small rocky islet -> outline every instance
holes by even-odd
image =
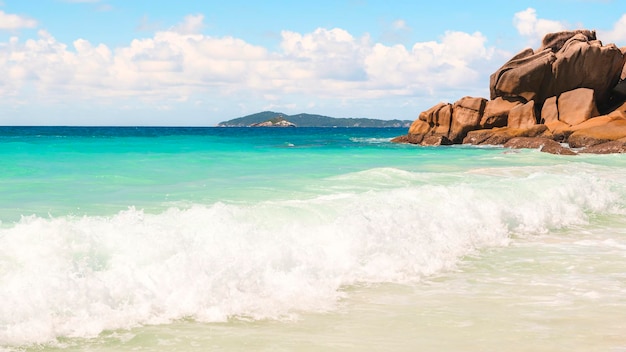
[[[427,146],[459,144],[484,145],[501,145],[512,148],[537,148],[542,151],[557,154],[574,155],[578,153],[626,153],[626,47],[619,48],[614,44],[603,45],[593,30],[577,30],[552,33],[545,36],[539,49],[526,49],[516,55],[490,76],[490,98],[474,97],[464,97],[453,103],[440,103],[421,113],[408,129],[408,134],[394,138],[392,142],[417,144]]]

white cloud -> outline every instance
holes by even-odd
[[[0,30],[14,30],[24,28],[33,28],[37,27],[37,21],[29,18],[13,14],[8,14],[0,10]]]
[[[604,31],[598,31],[598,38],[602,40],[605,43],[615,43],[619,46],[626,46],[626,13],[615,23],[612,30]]]
[[[318,28],[314,32],[303,35],[295,32],[283,31],[281,46],[283,50],[281,60],[294,69],[291,73],[283,71],[289,75],[294,74],[297,79],[305,78],[353,81],[361,81],[365,79],[365,73],[363,69],[363,60],[369,48],[369,37],[364,37],[358,40],[345,30],[337,28],[329,29]]]
[[[440,42],[433,41],[429,42],[416,43],[409,52],[402,44],[389,47],[381,44],[376,44],[373,49],[373,53],[367,57],[366,62],[369,76],[376,82],[386,87],[405,90],[407,94],[415,94],[419,92],[429,92],[454,88],[476,82],[479,75],[481,62],[488,62],[492,59],[494,51],[485,46],[486,38],[478,32],[472,34],[450,31],[445,34]]]
[[[561,31],[566,29],[566,25],[558,21],[537,18],[537,14],[536,10],[532,8],[527,9],[519,12],[514,15],[513,24],[521,35],[528,38],[529,45],[534,46],[538,46],[541,42],[542,39],[546,34]]]
[[[342,105],[349,101],[362,101],[375,105],[374,99],[421,99],[440,99],[453,91],[476,86],[481,77],[487,77],[502,61],[487,44],[487,39],[480,33],[446,32],[439,41],[416,43],[411,47],[374,43],[369,36],[355,37],[346,30],[338,28],[328,29],[320,28],[310,33],[282,32],[280,50],[273,51],[232,37],[212,37],[199,33],[203,19],[202,15],[187,16],[183,23],[169,30],[155,33],[152,37],[136,39],[124,47],[111,48],[103,44],[95,45],[84,39],[79,39],[68,45],[57,40],[49,33],[40,30],[37,38],[23,42],[14,37],[8,43],[0,44],[0,94],[0,104],[11,99],[28,100],[34,96],[40,101],[62,102],[83,100],[95,104],[125,100],[126,107],[134,101],[161,107],[200,101],[231,98],[235,107],[238,100],[254,99],[269,104],[297,109],[294,100],[300,96],[302,111],[311,106]]]
[[[180,34],[194,34],[198,33],[202,30],[203,24],[204,16],[200,14],[196,15],[189,15],[185,17],[184,22],[174,27],[173,31]]]

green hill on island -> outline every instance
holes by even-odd
[[[371,127],[377,128],[392,127],[409,127],[413,121],[405,120],[387,120],[363,118],[335,118],[327,116],[302,113],[295,115],[288,115],[278,112],[266,111],[233,119],[219,123],[218,126],[223,127],[249,127],[255,125],[264,126],[263,122],[283,120],[290,122],[297,127]]]

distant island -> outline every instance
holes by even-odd
[[[218,123],[218,127],[354,127],[377,128],[387,128],[391,127],[406,128],[410,127],[412,120],[387,120],[363,118],[336,118],[327,116],[310,114],[303,113],[295,115],[287,115],[279,112],[266,111]]]

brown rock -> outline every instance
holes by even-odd
[[[620,100],[623,100],[626,96],[626,81],[622,80],[617,84],[617,85],[613,87],[612,91],[614,100],[616,98],[620,98]],[[626,71],[626,65],[625,67],[624,65],[625,69]],[[624,73],[621,74],[624,75]]]
[[[570,149],[562,146],[561,144],[551,139],[546,138],[542,137],[516,137],[511,139],[504,144],[504,147],[509,148],[525,148],[540,149],[540,151],[549,153],[553,154],[566,155],[576,155],[576,153]]]
[[[418,134],[424,134],[428,132],[431,128],[430,124],[418,118],[411,125],[409,129],[409,134],[417,135]]]
[[[420,113],[418,119],[423,121],[431,125],[433,125],[433,115],[447,104],[442,102],[440,102],[434,106]]]
[[[621,77],[620,75],[620,80],[626,80],[626,64],[625,64],[622,70]],[[625,57],[626,55],[626,47],[621,47],[620,50]]]
[[[548,48],[552,50],[553,52],[557,52],[562,49],[566,42],[576,35],[581,34],[585,36],[589,40],[595,40],[597,39],[595,31],[587,30],[582,29],[582,30],[567,31],[563,31],[559,32],[546,34],[542,40],[542,45],[538,51],[544,50]]]
[[[540,150],[547,153],[561,155],[577,155],[577,153],[569,148],[565,147],[558,142],[550,139],[544,139],[549,142],[542,146]]]
[[[618,110],[616,110],[606,115],[603,115],[591,118],[577,125],[571,126],[563,122],[559,121],[546,122],[545,124],[555,137],[555,140],[566,140],[569,135],[578,130],[604,125],[614,120],[621,119],[626,119],[626,112]]]
[[[496,128],[492,129],[483,129],[471,131],[467,134],[463,141],[463,144],[480,145],[485,141],[494,135],[500,128]]]
[[[525,129],[537,124],[536,122],[535,109],[535,105],[534,101],[530,101],[523,105],[518,106],[514,108],[509,112],[508,121],[507,127],[521,129]]]
[[[490,76],[490,97],[492,101],[498,97],[522,97],[527,101],[539,97],[542,102],[548,95],[544,81],[548,80],[552,72],[552,64],[556,59],[555,55],[549,48],[534,54],[533,49],[526,49],[518,54]]]
[[[480,123],[486,103],[486,99],[482,98],[465,97],[454,103],[452,110],[452,118],[450,130],[448,137],[454,143],[461,143],[462,141],[469,131],[475,130],[480,128]]]
[[[626,138],[625,138],[614,141],[607,142],[595,145],[581,150],[580,153],[606,154],[617,153],[626,153]]]
[[[566,123],[571,126],[580,124],[591,118],[599,115],[595,102],[593,90],[586,88],[580,88],[566,92],[560,95],[558,99],[558,110],[559,120]]]
[[[399,136],[392,139],[391,142],[394,143],[415,144],[420,144],[423,139],[423,135],[419,135],[409,134],[407,135]]]
[[[611,112],[606,116],[610,116],[614,119],[626,119],[626,111],[622,110],[616,110]],[[624,106],[626,107],[626,103]]]
[[[416,123],[417,119],[409,130],[409,133],[418,134],[424,134],[428,133],[446,136],[449,134],[451,123],[452,108],[451,104],[445,103],[442,102],[421,113],[420,114],[418,120],[424,123]]]
[[[573,131],[571,130],[571,126],[563,122],[556,120],[558,121],[554,121],[546,123],[545,124],[549,130],[552,134],[555,141],[559,141],[561,142],[566,140]]]
[[[623,103],[612,110],[612,112],[626,112],[626,102],[623,102]]]
[[[547,124],[553,122],[558,121],[559,113],[557,105],[557,97],[553,96],[545,100],[544,104],[541,111],[541,123]]]
[[[535,100],[536,104],[542,105],[545,99],[581,87],[593,89],[599,106],[603,107],[609,102],[611,95],[611,90],[618,82],[624,68],[626,57],[616,46],[612,44],[605,46],[595,38],[595,33],[588,31],[577,31],[550,34],[545,37],[545,45],[536,53],[529,49],[521,52],[490,76],[490,91],[492,100],[498,97],[521,97],[527,100]],[[569,37],[562,45],[561,41]]]
[[[544,139],[518,140],[511,142],[529,146],[541,145],[547,152],[566,153],[559,144],[545,143],[546,138],[554,141],[566,141],[576,148],[586,147],[592,152],[612,151],[621,152],[621,139],[626,139],[626,47],[619,49],[613,44],[605,45],[597,39],[594,31],[578,30],[545,35],[542,45],[536,52],[530,49],[520,52],[490,76],[490,102],[482,98],[465,97],[452,104],[440,103],[421,113],[418,119],[411,125],[408,136],[397,137],[394,141],[427,145],[438,145],[456,143],[487,144],[503,144],[517,137],[540,137]],[[605,145],[594,149],[590,147],[596,145]]]
[[[576,148],[589,147],[600,144],[621,139],[626,137],[626,119],[616,119],[602,125],[578,130],[573,133],[569,136],[568,141],[571,147]]]
[[[505,99],[501,97],[497,97],[496,99],[488,101],[486,103],[483,115],[480,122],[480,128],[488,128],[503,127],[507,125],[509,112],[517,106],[522,105],[520,101],[515,100],[511,100]]]
[[[568,40],[556,54],[556,60],[553,64],[553,96],[581,87],[593,89],[598,105],[602,106],[608,103],[611,94],[611,90],[618,82],[624,66],[625,58],[621,51],[613,43],[603,47],[600,41],[590,39],[580,32]]]
[[[451,128],[452,112],[452,104],[447,104],[439,109],[436,114],[433,115],[433,119],[434,127],[432,133],[448,137]]]
[[[502,145],[509,141],[510,139],[515,137],[518,134],[510,128],[505,127],[500,129],[494,129],[492,135],[480,143],[480,145]]]
[[[596,117],[592,118],[580,124],[570,127],[569,130],[576,131],[585,129],[593,127],[597,127],[605,125],[612,121],[622,119],[626,119],[626,113],[620,111],[616,111],[609,114]]]
[[[432,146],[449,145],[453,144],[446,136],[438,135],[428,135],[423,138],[423,139],[420,144],[426,146]]]
[[[518,137],[536,137],[540,136],[548,138],[553,137],[545,125],[535,125],[529,128],[511,128],[507,127],[484,130],[473,131],[469,132],[463,142],[467,144],[482,145],[501,145],[513,138]]]
[[[509,129],[505,127],[500,130],[494,132],[490,137],[483,141],[480,145],[502,145],[504,144],[512,138],[514,138],[516,134],[511,132],[510,129]]]

